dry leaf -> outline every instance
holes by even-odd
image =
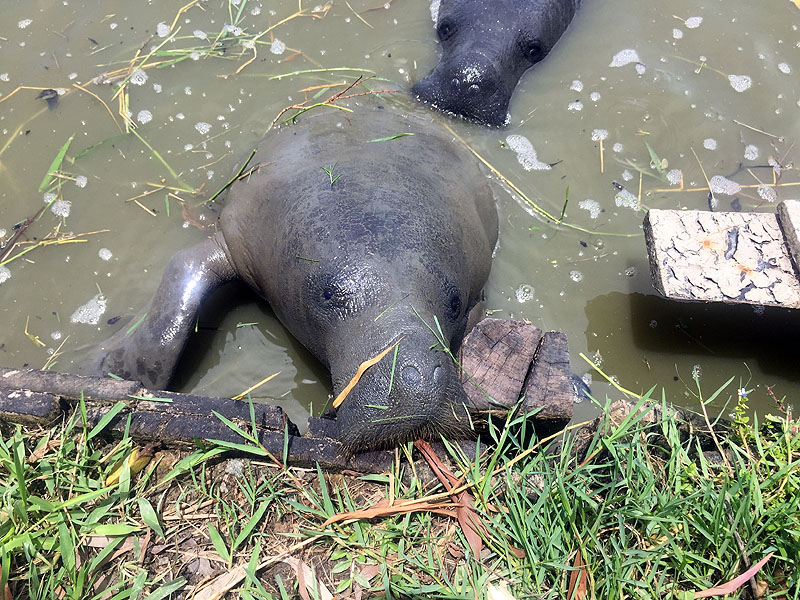
[[[304,600],[310,600],[309,592],[315,594],[315,598],[322,600],[333,600],[333,596],[323,583],[316,578],[313,572],[308,565],[301,561],[292,557],[288,557],[281,560],[285,563],[292,567],[297,575],[299,584],[299,592]]]
[[[731,594],[745,583],[758,572],[761,568],[769,559],[774,553],[770,553],[763,558],[744,573],[739,576],[720,586],[700,591],[695,591],[694,598],[702,598],[720,595]]]
[[[368,368],[376,364],[387,354],[398,345],[404,336],[401,337],[401,338],[374,357],[363,362],[359,366],[356,373],[346,387],[342,390],[333,403],[333,408],[338,408],[342,403],[353,388],[358,382]]]
[[[579,548],[572,565],[575,569],[570,574],[568,586],[567,597],[576,600],[583,600],[586,596],[588,584],[588,574],[581,550]]]
[[[501,582],[499,586],[496,586],[492,584],[487,584],[487,600],[515,600],[514,596],[508,591],[507,586],[505,582]]]

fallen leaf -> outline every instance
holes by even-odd
[[[292,567],[298,577],[299,591],[304,600],[311,600],[310,594],[314,594],[314,598],[321,600],[333,600],[333,596],[323,583],[316,578],[311,568],[302,561],[292,557],[288,557],[281,560],[285,563]]]
[[[480,559],[483,542],[482,536],[489,537],[488,529],[481,519],[474,507],[474,499],[465,491],[451,497],[457,506],[456,515],[465,537],[475,558]],[[423,455],[437,476],[448,491],[457,485],[459,480],[441,461],[428,443],[423,440],[417,440],[414,445]]]
[[[508,591],[507,586],[505,582],[501,582],[500,586],[496,586],[492,584],[487,584],[487,600],[515,600],[514,596]]]
[[[582,552],[579,548],[572,565],[574,569],[570,574],[568,586],[567,597],[573,600],[583,600],[586,596],[588,580],[588,574]]]
[[[452,502],[441,502],[415,501],[389,504],[388,500],[383,500],[367,508],[344,513],[339,513],[327,519],[323,524],[324,527],[330,524],[347,520],[353,520],[370,519],[419,511],[428,511],[445,516],[452,517],[456,516],[456,512],[458,505]]]
[[[774,553],[770,553],[763,558],[744,573],[739,576],[720,586],[700,591],[694,593],[694,598],[702,598],[720,595],[731,594],[745,583],[758,572],[761,568],[771,557]]]
[[[401,338],[374,357],[363,362],[359,366],[355,375],[343,390],[341,391],[332,404],[333,408],[338,408],[342,403],[353,388],[358,382],[368,368],[376,364],[387,354],[398,345],[404,336],[401,337]]]

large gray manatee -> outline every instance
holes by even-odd
[[[239,278],[265,298],[287,329],[330,371],[335,395],[347,386],[361,364],[397,342],[397,347],[365,372],[337,411],[340,438],[350,452],[390,446],[402,441],[441,434],[464,435],[469,427],[458,370],[442,345],[456,352],[466,331],[467,319],[488,277],[498,226],[496,207],[486,179],[471,156],[421,109],[409,114],[367,97],[349,106],[355,111],[347,115],[335,110],[302,116],[296,125],[286,125],[269,133],[248,165],[248,175],[231,185],[220,219],[220,230],[206,241],[177,253],[170,261],[153,299],[131,322],[143,319],[130,333],[128,324],[101,346],[93,370],[138,380],[155,389],[167,386],[191,332],[201,300],[221,284]]]
[[[415,85],[411,91],[418,99],[444,111],[487,125],[500,126],[507,124],[510,98],[522,74],[549,53],[572,21],[581,0],[441,0],[436,21],[436,32],[441,48],[441,57],[433,72]]]

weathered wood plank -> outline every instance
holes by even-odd
[[[651,209],[643,221],[652,278],[656,289],[666,297],[685,300],[756,304],[800,308],[800,284],[794,271],[776,215],[764,213],[716,213],[700,211],[683,211]]]
[[[522,390],[525,399],[522,406],[528,411],[537,411],[536,420],[554,427],[563,427],[573,417],[575,391],[572,382],[572,373],[569,362],[567,339],[563,333],[552,331],[544,334],[536,350],[535,356]]]
[[[800,200],[785,200],[778,205],[778,218],[784,238],[794,265],[796,274],[800,275]]]
[[[461,377],[462,384],[472,407],[479,410],[486,410],[499,407],[510,408],[517,403],[537,347],[543,334],[537,327],[523,322],[489,318],[479,322],[467,336],[463,342],[460,354],[460,363],[463,369]]]

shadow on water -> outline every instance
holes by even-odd
[[[692,371],[699,365],[701,387],[706,397],[733,376],[734,380],[727,390],[735,401],[737,388],[755,389],[750,398],[754,409],[767,411],[775,409],[775,403],[765,386],[770,386],[779,398],[782,390],[800,382],[800,372],[797,368],[797,352],[796,341],[800,335],[800,312],[786,309],[766,308],[760,315],[752,306],[677,302],[654,295],[614,292],[593,298],[585,305],[588,320],[587,339],[590,350],[600,354],[606,371],[618,376],[622,384],[640,393],[656,383],[662,384],[669,397],[679,403],[684,396],[686,406],[698,408],[691,392],[697,390],[692,378]],[[751,376],[751,367],[759,376]]]

